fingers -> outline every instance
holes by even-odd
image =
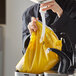
[[[37,31],[37,27],[36,23],[32,21],[32,22],[29,23],[28,28],[31,32],[31,29],[33,31]]]
[[[38,20],[39,20],[39,18],[35,18]]]
[[[42,9],[42,11],[46,11],[52,8],[53,5],[49,5],[48,7]]]
[[[51,2],[44,3],[40,5],[40,8],[46,6],[53,5],[55,1],[51,1]]]
[[[36,21],[40,19],[38,18],[36,18],[32,17],[31,26],[32,28],[32,25],[35,29],[34,30],[35,32],[37,28]]]
[[[36,18],[32,17],[31,16],[31,21],[32,21],[36,22]]]
[[[37,29],[36,21],[39,19],[37,18],[32,17],[31,20],[32,21],[28,24],[28,28],[31,34],[34,30],[36,32],[38,28]]]
[[[32,16],[31,21],[35,21],[35,22],[40,19],[38,18],[33,17]]]
[[[50,9],[52,10],[52,7],[55,5],[55,0],[46,3],[44,3],[40,5],[40,8],[42,8],[42,11],[46,11]],[[42,8],[42,7],[45,7],[45,8]],[[47,6],[47,7],[46,7]]]

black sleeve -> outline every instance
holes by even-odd
[[[72,42],[72,44],[76,44],[76,1],[75,3],[70,6],[72,7],[69,7],[70,9],[67,8],[67,12],[65,9],[61,17],[53,24],[53,28],[55,29],[57,34],[63,32],[64,32],[69,35],[70,38]]]
[[[28,16],[28,11],[24,12],[24,13],[22,17],[22,44],[23,42],[22,46],[23,50],[22,51],[23,55],[25,52],[25,46],[24,45],[26,40],[30,34],[28,29],[27,26],[30,21],[29,14]]]
[[[27,46],[28,46],[30,38],[30,36],[29,38],[30,34],[27,26],[28,26],[29,22],[31,21],[31,17],[36,17],[36,13],[35,12],[37,11],[35,11],[38,5],[36,4],[34,5],[33,5],[28,8],[27,9],[23,14],[22,19],[22,44],[23,42],[22,47],[23,45],[22,49],[23,47],[22,53],[24,54]]]

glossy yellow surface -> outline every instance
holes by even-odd
[[[33,32],[31,36],[31,38],[27,49],[25,54],[19,62],[16,67],[16,70],[19,70],[19,72],[32,73],[39,74],[37,73],[42,73],[42,72],[50,70],[52,68],[58,63],[59,59],[58,55],[55,53],[51,51],[50,52],[46,50],[48,49],[46,48],[55,48],[61,50],[62,48],[62,40],[59,40],[58,38],[53,31],[53,30],[46,26],[44,39],[42,43],[40,43],[40,40],[42,28],[42,24],[41,23],[37,21],[37,25],[38,29],[37,32]]]

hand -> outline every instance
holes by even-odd
[[[30,32],[30,35],[34,30],[36,32],[38,28],[37,29],[36,21],[39,19],[37,18],[32,17],[31,20],[32,21],[28,24],[28,28]]]
[[[40,7],[40,8],[43,7],[47,6],[47,7],[42,9],[42,11],[46,11],[50,9],[55,13],[57,13],[58,17],[62,17],[61,16],[63,12],[63,10],[58,4],[55,0],[45,3],[41,4]]]

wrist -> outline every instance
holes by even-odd
[[[60,10],[57,14],[59,18],[60,18],[63,13],[63,10],[61,8]]]

